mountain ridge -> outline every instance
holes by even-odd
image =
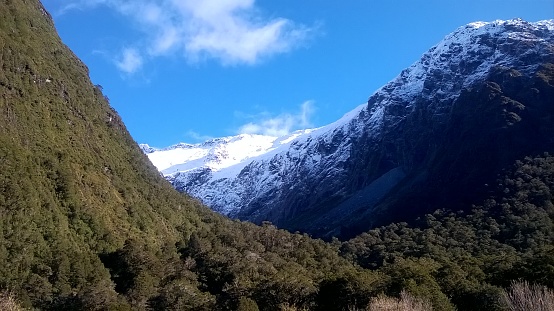
[[[313,233],[321,230],[307,227],[302,221],[293,220],[303,213],[304,222],[313,223],[318,214],[327,213],[358,193],[379,184],[379,178],[393,177],[384,188],[380,186],[359,204],[370,206],[384,198],[430,151],[428,144],[435,144],[444,126],[448,123],[455,102],[464,91],[487,80],[493,68],[509,67],[517,71],[519,75],[530,76],[536,72],[541,64],[553,62],[554,21],[550,20],[531,23],[517,20],[472,23],[459,28],[425,53],[420,60],[400,73],[397,77],[374,93],[369,99],[367,105],[362,105],[335,127],[329,125],[307,133],[290,142],[288,149],[257,161],[249,159],[247,165],[223,178],[218,178],[217,173],[199,167],[189,172],[173,172],[165,176],[176,188],[200,199],[215,210],[233,217],[259,222],[269,220],[285,228]],[[394,132],[409,132],[406,122],[425,131],[420,124],[414,123],[416,119],[434,128],[436,138],[426,137],[431,140],[425,144],[421,137],[402,138]],[[324,221],[318,221],[323,232],[335,232],[340,225],[337,221],[327,229]],[[325,217],[332,220],[331,215],[338,215],[340,208]],[[410,154],[413,150],[415,156],[405,157],[399,153]]]

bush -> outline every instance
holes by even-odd
[[[526,311],[530,310],[539,311],[554,311],[554,291],[543,286],[537,285],[531,285],[526,281],[522,282],[513,282],[509,289],[503,293],[502,297],[503,303],[509,311]]]
[[[430,303],[421,299],[416,298],[404,291],[402,291],[400,297],[401,298],[397,298],[389,297],[381,295],[372,299],[368,307],[368,311],[429,311],[433,309]]]
[[[259,311],[259,309],[257,303],[253,300],[249,298],[245,297],[241,297],[239,301],[238,307],[237,310],[240,311]]]
[[[8,293],[0,293],[0,310],[7,311],[22,311],[24,310],[19,304],[12,294]]]

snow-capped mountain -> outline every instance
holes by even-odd
[[[183,143],[172,146],[168,148],[158,150],[147,145],[141,145],[144,151],[149,154],[149,158],[152,162],[164,175],[168,175],[179,172],[184,172],[196,169],[202,167],[209,169],[214,173],[224,171],[232,166],[236,168],[240,171],[244,166],[246,161],[278,147],[279,143],[277,137],[258,135],[243,134],[238,136],[221,138],[210,140],[200,144],[187,144]]]
[[[425,53],[422,58],[372,95],[369,100],[334,123],[320,128],[300,131],[281,138],[256,135],[243,135],[212,140],[197,145],[181,144],[164,149],[143,148],[151,160],[175,187],[198,198],[215,210],[230,216],[257,222],[269,220],[281,227],[301,230],[321,235],[338,234],[340,230],[358,230],[377,224],[379,219],[398,216],[393,211],[423,209],[420,205],[411,209],[407,205],[413,198],[430,197],[429,189],[437,190],[433,198],[452,195],[446,189],[487,180],[498,169],[497,164],[511,161],[536,144],[512,145],[522,152],[493,150],[484,163],[473,163],[478,172],[470,168],[466,177],[457,177],[460,172],[451,165],[461,165],[474,156],[455,146],[467,143],[475,129],[461,126],[478,126],[473,143],[478,147],[481,138],[500,139],[500,129],[507,131],[535,120],[535,107],[541,100],[552,103],[552,97],[542,98],[552,84],[533,84],[538,74],[553,69],[547,64],[554,64],[554,20],[529,23],[522,20],[471,23],[459,28]],[[520,95],[529,89],[536,89],[539,95]],[[488,148],[498,142],[485,142],[482,148]],[[534,134],[549,136],[549,131]],[[489,104],[499,99],[503,104]],[[539,145],[549,148],[542,140]],[[503,97],[514,101],[505,103]],[[472,120],[481,120],[477,125]]]

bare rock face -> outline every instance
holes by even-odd
[[[266,151],[253,157],[249,157],[238,166],[219,168],[205,164],[184,170],[162,171],[175,187],[200,199],[215,210],[236,218],[259,222],[268,220],[283,228],[308,232],[317,236],[348,236],[389,221],[409,220],[435,208],[457,208],[465,202],[471,202],[487,192],[487,184],[493,183],[497,173],[517,159],[524,156],[553,150],[553,108],[554,20],[531,23],[520,20],[510,20],[487,23],[473,23],[459,28],[423,55],[421,59],[373,94],[366,103],[333,124],[317,129],[298,132],[287,138],[276,138]],[[149,150],[151,158],[163,150]]]

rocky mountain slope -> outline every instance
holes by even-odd
[[[528,23],[522,20],[471,23],[459,28],[425,53],[422,58],[372,95],[367,102],[335,123],[321,128],[294,133],[290,138],[255,138],[266,142],[263,147],[226,167],[210,165],[216,161],[226,161],[232,153],[211,153],[211,158],[198,157],[193,161],[168,155],[169,151],[149,150],[148,156],[158,165],[157,159],[168,156],[173,164],[165,165],[162,171],[178,190],[187,192],[200,199],[213,209],[233,217],[259,222],[268,220],[284,228],[309,232],[318,235],[348,235],[391,221],[410,219],[414,216],[441,206],[447,202],[459,202],[459,206],[449,206],[455,209],[486,194],[488,186],[505,165],[522,156],[553,150],[552,105],[552,81],[543,78],[545,72],[550,73],[554,62],[554,20]],[[209,142],[215,150],[228,150],[231,141],[254,139],[242,136]],[[197,150],[204,148],[199,145],[185,147]],[[175,146],[173,152],[183,147]]]

